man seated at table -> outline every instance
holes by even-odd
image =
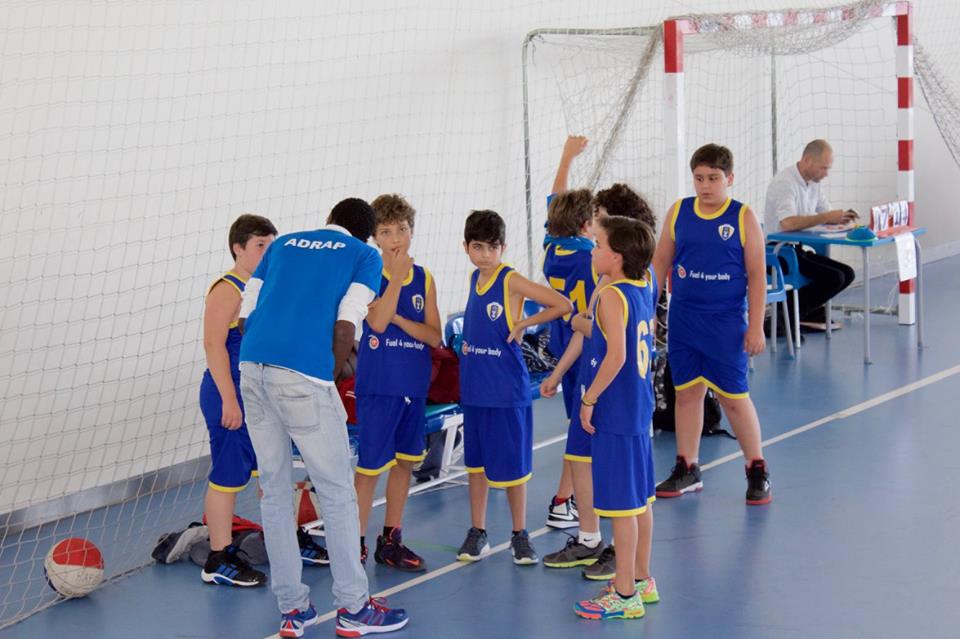
[[[833,162],[833,150],[825,140],[817,139],[807,144],[800,160],[781,171],[770,182],[766,194],[764,214],[764,233],[803,231],[822,224],[843,224],[855,220],[858,216],[854,210],[833,209],[822,192],[821,181],[827,177]],[[825,304],[854,281],[854,270],[847,265],[798,246],[797,255],[800,273],[809,280],[799,295],[799,314],[801,327],[813,330],[826,330]],[[788,269],[782,257],[781,264],[787,274]],[[837,329],[842,326],[835,322],[832,328]],[[793,297],[788,300],[792,311]]]

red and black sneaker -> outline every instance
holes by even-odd
[[[764,459],[758,460],[754,460],[746,468],[747,487],[746,496],[746,503],[749,505],[763,505],[768,504],[772,501],[771,486],[769,479],[769,474]]]
[[[391,530],[388,537],[378,536],[374,558],[377,563],[384,564],[403,571],[412,572],[419,572],[426,571],[427,567],[423,559],[407,547],[403,545],[401,537],[401,529],[397,527]]]
[[[656,496],[662,498],[669,498],[678,497],[685,493],[703,490],[703,485],[699,464],[688,464],[685,458],[678,455],[670,476],[665,480],[656,485]]]

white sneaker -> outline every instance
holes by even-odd
[[[561,504],[554,504],[552,501],[548,509],[547,526],[558,529],[565,529],[579,526],[579,515],[575,499],[572,497]]]

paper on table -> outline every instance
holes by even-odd
[[[843,232],[849,231],[856,226],[856,223],[852,221],[848,223],[838,224],[825,224],[817,225],[806,230],[820,234]]]
[[[898,259],[899,277],[900,282],[907,281],[915,278],[917,274],[916,249],[914,241],[914,237],[912,233],[902,233],[894,236],[897,252]]]

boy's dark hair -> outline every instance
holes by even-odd
[[[638,220],[619,216],[610,216],[599,219],[599,223],[606,232],[609,246],[612,251],[622,256],[623,260],[623,270],[626,277],[634,280],[643,278],[652,259],[656,245],[655,237],[652,229],[646,224]]]
[[[552,198],[548,209],[547,224],[547,230],[550,235],[557,237],[573,237],[579,235],[583,227],[592,217],[592,205],[593,195],[589,189],[577,189],[562,192],[557,194]]]
[[[270,220],[262,216],[251,214],[242,214],[234,221],[229,230],[228,237],[228,246],[233,260],[237,257],[233,247],[237,244],[245,247],[250,238],[255,236],[264,237],[272,235],[276,236],[278,231]]]
[[[416,213],[415,209],[400,194],[383,194],[374,199],[371,204],[375,215],[375,225],[395,224],[396,223],[406,222],[412,231],[414,227],[414,220]]]
[[[698,166],[706,166],[713,169],[718,169],[723,171],[725,175],[729,176],[733,171],[734,165],[732,152],[726,147],[718,145],[713,143],[709,143],[700,147],[696,150],[691,158],[690,165],[691,171],[695,170]]]
[[[594,206],[602,206],[609,215],[626,217],[639,220],[649,225],[652,229],[656,229],[656,218],[646,199],[637,193],[627,185],[622,183],[616,183],[609,188],[599,191],[594,198]]]
[[[372,207],[364,200],[357,198],[346,198],[333,207],[327,219],[327,224],[336,224],[346,229],[353,237],[365,243],[373,233],[375,226],[375,216]]]
[[[464,232],[464,239],[468,244],[473,241],[483,242],[503,246],[505,242],[506,233],[504,220],[499,214],[491,210],[475,210],[470,213],[465,223]]]

